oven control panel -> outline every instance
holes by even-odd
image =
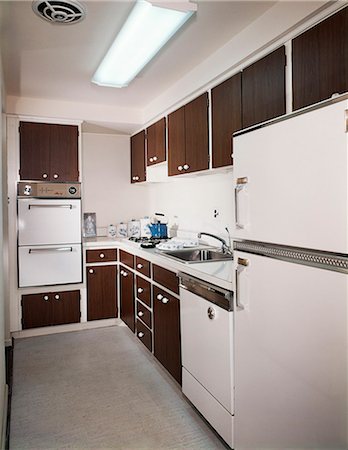
[[[81,198],[81,187],[80,183],[57,183],[35,182],[19,182],[18,184],[17,193],[18,197],[27,197],[50,198]]]

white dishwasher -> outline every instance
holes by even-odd
[[[180,273],[180,310],[182,353],[182,390],[185,395],[226,442],[229,446],[233,447],[233,417],[234,413],[233,392],[233,293],[187,275]]]

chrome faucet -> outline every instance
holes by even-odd
[[[221,246],[222,252],[222,253],[227,254],[232,254],[231,248],[230,247],[223,238],[221,238],[218,236],[205,232],[199,232],[198,234],[198,238],[200,239],[202,235],[208,236],[214,238],[218,240],[222,243],[222,248]]]

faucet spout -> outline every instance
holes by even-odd
[[[210,233],[204,232],[199,232],[198,235],[199,240],[202,236],[203,235],[208,236],[214,238],[218,240],[222,243],[222,247],[221,248],[223,253],[232,254],[231,249],[224,239],[220,237]]]

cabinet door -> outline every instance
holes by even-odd
[[[168,176],[177,175],[182,173],[185,162],[185,108],[181,106],[181,108],[168,115]]]
[[[182,370],[181,365],[180,323],[179,300],[154,285],[153,290],[154,299],[153,303],[154,325],[154,354],[161,363],[176,380],[181,384],[181,374]]]
[[[141,182],[146,180],[146,171],[145,166],[146,168],[145,157],[145,130],[144,130],[131,137],[131,183]]]
[[[281,115],[285,114],[286,110],[285,105],[285,68],[286,62],[285,51],[285,47],[283,46],[243,70],[242,75],[242,124],[244,128],[254,125]]]
[[[112,318],[117,317],[117,302],[116,285],[117,281],[116,272],[116,266],[95,266],[87,268],[87,320],[94,320]]]
[[[50,159],[49,155],[50,139],[50,125],[42,123],[20,122],[19,133],[20,131],[20,180],[44,180],[49,181],[50,177]]]
[[[22,328],[25,329],[48,326],[51,325],[51,309],[52,295],[48,293],[44,293],[40,294],[31,294],[22,296]]]
[[[69,291],[53,293],[50,294],[51,298],[52,310],[52,325],[59,325],[72,323],[76,323],[80,321],[80,291],[76,290],[77,291]]]
[[[233,142],[232,133],[242,128],[241,82],[242,76],[238,73],[219,85],[213,88],[211,92],[212,110],[212,168],[227,166],[233,164]]]
[[[292,41],[292,52],[293,106],[294,110],[304,107],[329,98],[336,93],[345,93],[348,89],[348,8],[345,8],[307,31],[303,33]]]
[[[78,161],[78,126],[52,124],[50,127],[50,165],[51,181],[58,181],[71,182],[79,180]]]
[[[185,107],[185,154],[184,173],[199,171],[209,168],[209,157],[208,134],[208,93],[205,93],[189,103]]]
[[[135,331],[135,316],[134,293],[134,274],[130,271],[122,267],[121,266],[120,275],[120,317],[133,332]]]
[[[161,119],[152,125],[147,129],[147,166],[152,165],[166,160],[166,124],[165,117]]]

